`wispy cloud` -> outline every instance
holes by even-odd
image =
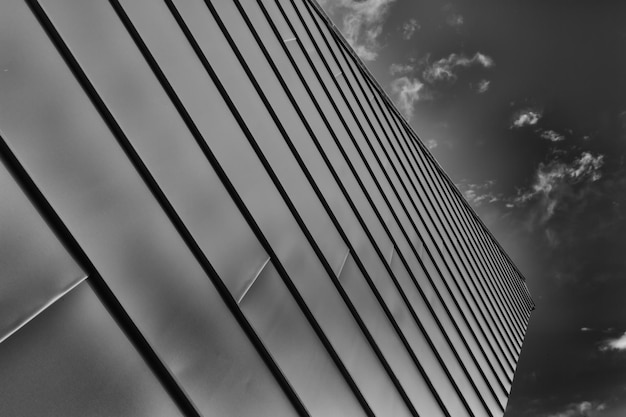
[[[553,216],[557,208],[566,201],[579,201],[585,194],[585,187],[601,178],[601,169],[604,163],[604,155],[594,155],[589,152],[584,152],[570,163],[557,159],[553,160],[547,163],[541,163],[536,171],[534,181],[530,188],[520,192],[512,202],[517,205],[533,204],[537,211],[539,223],[543,224]]]
[[[476,86],[476,91],[480,94],[487,92],[490,86],[491,82],[488,80],[483,79],[478,82]]]
[[[360,58],[366,61],[372,61],[377,58],[380,47],[378,39],[383,30],[383,26],[389,7],[396,0],[363,0],[359,1],[345,0],[321,0],[320,4],[333,19],[337,22],[341,22],[338,26],[344,36],[349,43]]]
[[[401,30],[402,38],[406,40],[410,40],[413,36],[415,32],[421,28],[421,26],[418,21],[414,18],[413,18],[411,19],[410,19],[401,26]]]
[[[613,350],[618,351],[626,351],[626,332],[620,336],[616,338],[606,339],[600,346],[600,350],[604,352]]]
[[[548,140],[552,142],[557,142],[561,141],[565,139],[565,136],[553,130],[542,130],[544,131],[540,131],[540,137],[546,140]]]
[[[511,128],[520,128],[525,126],[529,126],[536,125],[542,116],[541,111],[534,109],[524,109],[515,113],[512,121]]]
[[[414,66],[411,64],[402,64],[392,63],[390,66],[389,71],[392,76],[399,75],[403,75],[411,72],[414,70]]]
[[[592,329],[587,327],[583,327],[579,330],[582,332],[588,332],[594,330]]]
[[[417,79],[405,76],[394,80],[391,84],[392,94],[394,97],[399,108],[409,121],[412,117],[415,103],[421,100],[429,99],[430,95],[424,91],[424,84]]]
[[[598,416],[600,412],[604,411],[606,408],[606,404],[602,403],[595,402],[583,401],[584,402],[570,404],[562,411],[552,414],[551,414],[546,417],[593,417]]]
[[[463,54],[459,54],[451,53],[448,57],[440,59],[429,66],[423,71],[424,80],[431,83],[442,81],[454,82],[457,78],[455,71],[460,67],[481,66],[485,68],[490,68],[494,66],[494,60],[490,57],[479,52],[476,52],[473,57],[468,57]]]
[[[502,200],[503,196],[500,194],[496,194],[491,190],[495,184],[495,180],[488,180],[482,183],[472,183],[462,182],[458,186],[466,200],[473,206],[478,206],[484,203],[494,203]]]

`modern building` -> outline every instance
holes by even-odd
[[[533,303],[522,275],[313,0],[30,0],[2,2],[0,17],[0,416],[397,416],[503,416]]]

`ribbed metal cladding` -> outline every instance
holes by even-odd
[[[28,0],[5,2],[0,6],[0,227],[0,393],[0,415],[237,416],[503,416],[533,303],[522,275],[314,0]]]

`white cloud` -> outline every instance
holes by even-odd
[[[392,63],[389,69],[390,74],[393,76],[401,74],[406,74],[411,72],[414,70],[414,66],[410,64],[402,64]]]
[[[592,417],[599,416],[598,412],[601,412],[606,409],[606,404],[602,403],[593,402],[585,401],[581,401],[583,402],[569,404],[563,411],[548,415],[548,417]]]
[[[552,142],[556,142],[564,140],[565,138],[564,136],[553,130],[543,130],[545,131],[541,131],[540,136],[542,138],[548,140]]]
[[[335,22],[341,22],[339,28],[346,39],[360,58],[366,61],[371,61],[377,59],[379,47],[378,39],[382,31],[387,12],[390,6],[395,0],[364,0],[360,1],[344,0],[321,0],[320,4]]]
[[[620,336],[616,338],[609,339],[603,342],[600,347],[600,351],[611,351],[609,350],[626,351],[626,332]]]
[[[592,181],[596,181],[602,177],[599,170],[603,164],[604,157],[602,155],[594,156],[588,152],[583,152],[578,160],[575,161],[575,170],[571,172],[571,176],[576,179],[588,177]]]
[[[427,82],[432,83],[439,81],[455,81],[457,77],[454,70],[459,67],[468,67],[478,65],[489,69],[495,65],[492,58],[479,52],[477,52],[470,58],[462,54],[457,54],[453,53],[446,57],[435,62],[424,70],[423,75],[424,78]]]
[[[487,80],[484,79],[479,81],[476,87],[476,91],[480,94],[484,93],[489,89],[490,85],[491,82]]]
[[[403,24],[401,28],[402,38],[406,40],[410,40],[414,34],[416,30],[418,30],[422,27],[414,17]]]
[[[592,331],[592,329],[587,327],[583,327],[579,330],[582,332],[587,332]]]
[[[494,203],[502,200],[502,194],[495,194],[491,189],[495,184],[495,180],[488,180],[482,183],[468,183],[464,182],[459,185],[459,188],[467,201],[474,206],[478,206],[484,203]]]
[[[519,193],[513,202],[517,205],[522,205],[532,202],[539,211],[539,222],[544,223],[553,216],[558,206],[566,200],[570,201],[579,200],[585,195],[585,188],[578,185],[589,185],[601,178],[601,169],[604,163],[604,155],[593,155],[588,152],[584,152],[570,164],[557,159],[545,164],[541,163],[536,172],[534,182],[528,190]]]
[[[410,120],[413,114],[414,104],[418,101],[431,98],[423,90],[425,85],[417,79],[412,79],[408,77],[404,76],[393,81],[391,84],[392,93],[396,99],[396,104],[408,120]]]
[[[537,124],[541,117],[542,117],[542,113],[540,111],[531,109],[525,109],[517,112],[514,116],[511,128],[518,128],[526,126],[531,126]]]

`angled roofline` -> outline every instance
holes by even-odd
[[[461,202],[468,210],[481,227],[488,235],[516,272],[523,282],[529,298],[532,303],[532,310],[536,309],[536,304],[531,295],[526,283],[526,278],[479,216],[463,196],[461,192],[441,166],[437,160],[423,143],[415,131],[405,118],[398,110],[393,102],[370,71],[363,63],[354,50],[341,33],[339,29],[332,21],[316,0],[304,0],[313,7],[313,8],[326,23],[336,39],[345,50],[366,78],[376,90],[384,101],[389,109],[399,118],[405,128],[411,133],[410,137],[434,164],[439,173],[447,181],[451,188],[458,196]]]

